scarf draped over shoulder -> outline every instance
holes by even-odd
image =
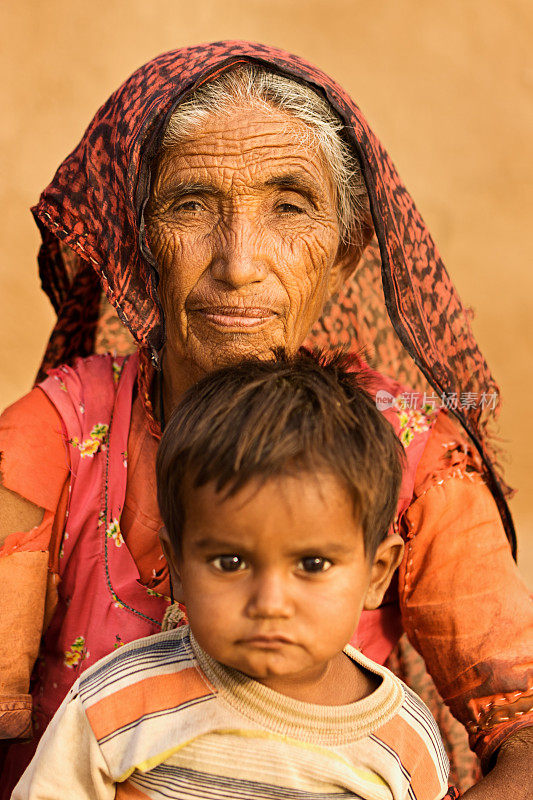
[[[465,429],[483,459],[486,478],[496,500],[514,550],[515,539],[512,521],[505,499],[507,489],[497,469],[487,426],[498,410],[498,388],[472,333],[468,310],[463,306],[428,230],[389,157],[356,104],[335,81],[303,59],[271,46],[239,41],[210,43],[171,51],[158,56],[133,73],[99,109],[75,150],[66,158],[32,210],[43,237],[38,259],[42,284],[59,316],[44,357],[40,375],[55,365],[103,349],[127,350],[135,342],[156,361],[165,340],[164,320],[158,295],[158,272],[146,242],[143,213],[150,189],[151,171],[168,119],[179,102],[197,87],[237,63],[252,62],[301,81],[323,94],[345,123],[345,133],[360,162],[367,189],[375,234],[364,253],[361,265],[337,295],[332,298],[306,344],[362,349],[370,366],[421,392],[431,393],[450,408]]]

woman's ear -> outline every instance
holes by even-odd
[[[333,295],[340,290],[343,285],[356,270],[361,258],[364,247],[356,245],[341,245],[335,261],[330,271],[328,284],[329,296]]]
[[[167,530],[164,526],[159,531],[159,537],[164,556],[168,564],[174,601],[184,602],[183,597],[182,585],[180,576],[179,559],[176,553]]]
[[[340,244],[335,261],[330,272],[329,281],[329,295],[331,296],[341,289],[343,285],[357,269],[363,253],[373,236],[374,230],[369,210],[361,221],[360,240],[358,244]]]
[[[401,562],[404,550],[404,544],[400,534],[391,534],[386,537],[378,546],[374,555],[371,568],[371,573],[369,586],[365,598],[364,609],[374,609],[379,607],[383,599],[385,593],[391,581],[394,572]]]

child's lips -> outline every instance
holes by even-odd
[[[294,644],[293,639],[283,634],[260,634],[240,639],[241,643],[267,649],[272,648],[277,648],[283,645],[290,644]]]

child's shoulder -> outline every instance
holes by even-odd
[[[387,668],[372,661],[350,646],[345,651],[356,663],[382,677],[383,683],[373,695],[378,699],[379,712],[376,719],[376,724],[371,737],[374,744],[382,750],[382,757],[392,759],[391,763],[400,762],[410,775],[420,770],[439,785],[446,785],[449,769],[449,763],[436,721],[423,701],[402,681]],[[396,692],[383,693],[384,685],[394,685]],[[382,701],[385,696],[395,700],[387,704]]]
[[[161,763],[170,749],[179,749],[190,735],[191,726],[201,731],[210,727],[217,695],[201,669],[192,649],[188,626],[144,638],[125,645],[92,666],[78,679],[67,702],[75,701],[89,726],[114,781],[119,782],[141,764]],[[206,710],[206,706],[211,707],[211,715]]]
[[[189,628],[185,626],[177,629],[156,634],[125,644],[87,669],[80,677],[78,684],[78,693],[83,705],[92,705],[104,697],[126,689],[144,681],[156,681],[166,676],[184,673],[192,669],[197,671],[197,662],[191,646]]]
[[[409,783],[416,797],[444,797],[448,786],[449,774],[449,761],[445,751],[437,724],[426,705],[409,687],[402,683],[404,699],[399,709],[389,722],[377,728],[372,737],[373,745],[379,749],[383,761],[389,761],[392,766],[400,764],[402,774],[409,776]]]

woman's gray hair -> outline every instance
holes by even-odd
[[[162,143],[163,149],[175,146],[196,132],[211,115],[230,115],[239,105],[269,110],[273,108],[280,109],[305,124],[308,131],[302,135],[302,145],[318,148],[329,171],[336,190],[337,212],[341,240],[346,244],[362,245],[363,230],[370,223],[368,198],[360,166],[352,150],[343,135],[344,125],[323,97],[304,84],[256,65],[240,65],[223,73],[212,81],[202,85],[184,102],[177,107],[169,120]]]

